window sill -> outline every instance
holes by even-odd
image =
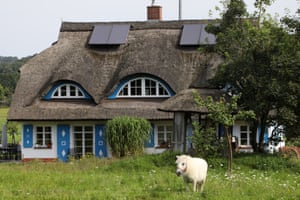
[[[154,148],[159,149],[169,149],[171,147],[167,146],[157,146]]]
[[[34,147],[34,149],[52,149],[52,147]]]

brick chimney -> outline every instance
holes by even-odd
[[[150,20],[162,20],[162,8],[161,6],[151,5],[153,6],[148,6],[147,9],[147,19]]]

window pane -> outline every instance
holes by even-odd
[[[93,153],[93,134],[91,133],[86,133],[85,136],[85,154],[89,153]]]
[[[139,79],[131,81],[131,95],[134,96],[140,96],[142,95],[141,88],[141,79]]]
[[[74,96],[72,97],[76,96],[76,87],[72,85],[70,85],[70,96]]]
[[[93,132],[93,127],[91,126],[85,126],[85,132]]]
[[[155,96],[156,94],[156,81],[151,80],[149,79],[145,79],[145,95],[150,96]]]
[[[159,133],[157,134],[158,138],[158,144],[161,145],[165,143],[164,134],[165,133]]]
[[[46,134],[47,133],[51,133],[51,127],[50,126],[46,126],[45,129]]]
[[[74,128],[74,132],[82,132],[82,127],[80,126],[75,126]]]
[[[167,141],[169,145],[171,142],[172,133],[167,133]]]
[[[52,145],[51,136],[51,134],[45,134],[45,145],[50,146],[48,145]]]
[[[38,132],[41,133],[43,132],[43,127],[40,126],[36,127],[37,134]]]
[[[66,96],[67,94],[67,88],[65,84],[63,87],[62,85],[60,89],[61,95],[59,96]]]
[[[164,86],[163,88],[161,84],[159,84],[159,95],[163,96],[168,95],[168,93],[165,89]]]
[[[241,145],[247,145],[248,137],[247,139],[248,134],[246,133],[241,133]]]
[[[120,91],[119,96],[128,96],[128,84],[124,87],[122,87],[124,88]]]
[[[55,95],[52,95],[56,97],[60,95],[59,94],[58,89],[57,89],[54,94]]]
[[[173,126],[168,126],[166,127],[167,131],[168,132],[172,132],[173,130]]]
[[[74,150],[77,155],[82,155],[82,141],[83,143],[82,137],[82,133],[75,133],[74,136]]]
[[[247,126],[241,126],[240,129],[242,131],[247,131]]]
[[[43,145],[43,134],[41,133],[39,133],[35,136],[37,137],[36,140],[36,144],[41,145]]]
[[[83,97],[84,96],[82,92],[80,92],[82,91],[77,88],[78,95],[76,96],[81,97]]]

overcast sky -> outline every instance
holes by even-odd
[[[73,21],[77,22],[94,21],[146,21],[146,7],[151,4],[152,0],[1,0],[0,11],[0,56],[16,56],[20,58],[38,53],[44,50],[57,40],[61,23],[63,21]],[[217,18],[219,15],[215,12],[215,7],[220,5],[218,0],[182,0],[182,19],[206,19]],[[289,10],[290,14],[294,15],[296,11],[300,6],[300,0],[276,0],[272,7],[267,10],[273,16],[277,13],[282,16]],[[179,0],[155,0],[156,4],[163,6],[163,20],[178,20],[178,5]],[[254,0],[245,0],[249,11],[253,11],[253,4]],[[214,13],[211,17],[209,14],[210,10]]]

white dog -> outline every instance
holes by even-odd
[[[182,174],[183,179],[186,184],[187,189],[189,189],[188,184],[189,183],[193,183],[193,190],[194,192],[198,191],[198,183],[200,186],[200,193],[201,191],[202,193],[205,182],[207,173],[208,166],[207,162],[203,159],[199,158],[192,158],[191,156],[185,155],[179,155],[181,156],[176,156],[177,160],[176,159],[177,168],[176,172],[177,176],[181,176]]]

